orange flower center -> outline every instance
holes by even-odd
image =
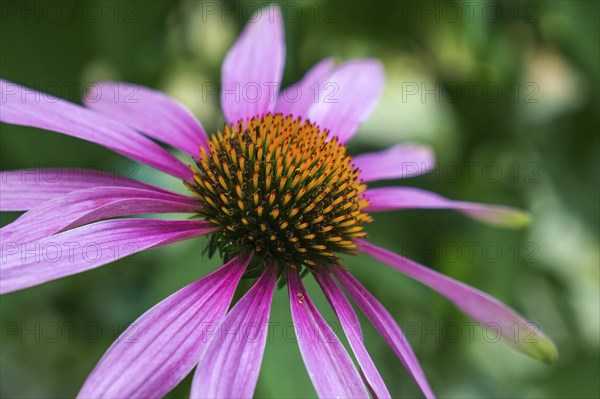
[[[226,125],[223,131],[212,136],[209,142],[210,151],[201,148],[200,157],[193,169],[195,183],[185,183],[202,202],[203,208],[201,214],[221,229],[213,236],[212,246],[229,255],[251,250],[257,257],[286,264],[314,266],[321,262],[329,263],[337,260],[335,253],[355,253],[356,245],[352,239],[366,236],[362,226],[372,219],[363,210],[368,204],[361,194],[366,187],[359,178],[359,173],[345,147],[313,123],[289,116],[267,114],[235,125]]]

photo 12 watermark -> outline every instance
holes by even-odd
[[[414,0],[412,1],[403,1],[400,6],[401,10],[400,19],[403,23],[417,21],[424,25],[428,23],[435,24],[443,23],[460,24],[470,24],[480,22],[495,24],[504,22],[521,23],[535,23],[539,22],[540,6],[536,1],[507,1],[497,2],[478,0],[470,0],[454,2],[439,0],[428,0],[420,1]]]
[[[45,186],[71,184],[75,187],[98,184],[117,184],[129,181],[131,179],[136,179],[140,171],[140,164],[128,160],[110,161],[100,164],[93,162],[74,162],[70,161],[52,162],[0,162],[0,183],[5,185],[5,193],[16,184],[41,184]]]
[[[38,104],[42,103],[52,104],[60,102],[66,98],[81,99],[84,103],[93,104],[101,101],[116,104],[139,104],[140,107],[144,106],[142,98],[139,94],[140,87],[133,84],[113,82],[109,83],[86,82],[70,81],[45,81],[43,82],[28,82],[28,86],[23,86],[10,82],[3,82],[2,96],[0,99],[1,104],[18,102],[23,103],[34,103]]]
[[[114,1],[110,0],[90,1],[58,0],[54,1],[34,0],[1,0],[0,5],[0,22],[5,23],[15,21],[25,24],[70,24],[81,23],[92,24],[97,23],[134,24],[139,23],[143,11],[140,1]]]
[[[203,82],[201,88],[203,103],[221,101],[222,104],[233,103],[237,104],[242,103],[265,103],[274,105],[281,101],[293,104],[301,102],[312,104],[320,103],[329,104],[336,104],[340,102],[339,91],[340,91],[339,84],[333,81],[320,81],[296,83],[289,86],[284,89],[279,82],[258,82],[250,81],[246,82],[224,81],[219,83],[213,82]]]
[[[31,321],[27,322],[3,321],[0,330],[2,343],[17,342],[22,344],[41,343],[95,343],[106,337],[123,345],[149,344],[148,332],[138,324],[117,322],[108,324],[97,322],[47,322]],[[537,335],[540,330],[535,323],[520,324],[516,322],[507,326],[492,322],[483,324],[474,321],[456,322],[405,322],[398,323],[405,336],[399,337],[403,343],[444,343],[448,344],[484,342],[497,343],[502,340],[518,344],[539,342]],[[197,333],[202,343],[215,340],[241,342],[257,342],[265,340],[269,343],[279,342],[295,344],[300,340],[306,340],[313,343],[340,343],[339,336],[344,334],[342,325],[338,322],[327,322],[328,329],[318,329],[312,325],[302,329],[297,322],[271,322],[262,323],[248,322],[229,325],[216,322],[203,322],[198,324]]]
[[[405,241],[400,244],[400,252],[405,256],[414,258],[418,257],[422,262],[427,263],[437,262],[452,263],[466,262],[471,263],[497,263],[509,261],[516,263],[529,263],[534,264],[539,263],[539,256],[540,248],[538,243],[530,241],[524,242],[517,241],[510,243],[491,241],[466,241],[436,242],[423,242]]]
[[[430,103],[463,103],[474,104],[482,102],[489,103],[497,103],[503,101],[515,103],[536,104],[540,101],[537,95],[540,90],[538,82],[514,82],[510,84],[495,82],[481,82],[477,81],[453,82],[444,82],[443,84],[439,82],[403,81],[401,87],[401,97],[403,103],[413,102]]]
[[[265,7],[265,3],[261,2],[251,1],[230,2],[228,1],[203,1],[198,3],[203,22],[216,18],[222,23],[238,23],[247,22],[251,24],[265,19],[271,22],[277,17],[276,12],[273,7]],[[329,24],[339,23],[341,8],[349,5],[342,2],[332,1],[325,2],[324,1],[308,1],[288,1],[276,2],[285,23],[315,22]]]

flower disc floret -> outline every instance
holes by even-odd
[[[357,247],[353,240],[367,235],[362,228],[372,218],[362,210],[369,204],[362,194],[366,187],[359,178],[359,170],[355,168],[345,146],[339,143],[337,139],[311,122],[290,116],[266,114],[234,125],[227,125],[210,139],[208,152],[202,148],[194,170],[194,184],[187,184],[204,205],[201,214],[220,228],[216,235],[219,249],[227,253],[252,252],[257,257],[285,264],[314,266],[321,262],[337,261],[336,253],[355,253]]]

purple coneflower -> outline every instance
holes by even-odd
[[[522,317],[488,295],[366,241],[364,227],[378,211],[415,208],[455,209],[471,217],[504,226],[517,226],[527,222],[527,216],[512,208],[453,201],[423,190],[403,187],[370,188],[364,183],[404,177],[406,164],[424,165],[418,172],[425,173],[434,165],[431,150],[418,145],[399,145],[385,151],[351,157],[344,146],[376,105],[384,84],[382,66],[375,60],[348,61],[336,67],[329,58],[319,63],[297,84],[272,99],[264,94],[251,101],[230,93],[252,85],[265,88],[281,82],[285,53],[282,16],[277,8],[270,7],[257,12],[223,61],[221,102],[227,125],[211,137],[185,107],[163,94],[137,86],[105,82],[97,85],[85,108],[2,80],[2,122],[46,129],[92,141],[182,180],[194,196],[185,196],[130,179],[83,170],[58,172],[59,179],[26,184],[17,172],[2,172],[1,211],[28,211],[3,229],[0,293],[7,293],[88,270],[140,251],[204,235],[211,235],[209,253],[220,252],[226,261],[223,267],[174,293],[139,317],[107,351],[80,390],[80,398],[162,397],[195,368],[191,397],[252,397],[255,388],[264,351],[271,301],[276,283],[287,284],[297,339],[308,372],[319,397],[391,397],[363,342],[361,328],[348,296],[373,324],[429,399],[434,396],[421,368],[402,331],[384,307],[339,263],[338,254],[364,253],[433,288],[480,324],[495,323],[507,344],[546,363],[556,358],[555,345]],[[338,317],[357,365],[314,306],[301,281],[305,274],[313,274]],[[328,81],[338,88],[335,102],[313,101],[315,83],[322,89]],[[158,213],[190,213],[197,218],[186,220],[159,220],[122,217]],[[236,286],[241,278],[258,278],[252,288],[229,310]],[[192,167],[181,162],[149,138],[165,143],[193,157]],[[110,87],[134,91],[137,101],[128,103],[115,100]],[[531,335],[527,340],[513,340],[515,326]],[[208,325],[239,334],[215,334]],[[252,339],[248,339],[247,326],[252,326]],[[135,333],[135,342],[126,339]]]

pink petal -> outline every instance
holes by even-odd
[[[0,93],[2,109],[0,116],[0,121],[17,125],[28,126],[49,130],[65,134],[99,144],[121,154],[151,166],[181,179],[191,179],[192,174],[188,167],[155,143],[120,123],[88,109],[52,96],[0,79]]]
[[[95,268],[135,253],[210,233],[214,230],[214,225],[206,221],[177,221],[142,219],[118,219],[99,222],[70,230],[35,242],[25,243],[2,241],[0,257],[0,295]]]
[[[132,187],[167,193],[168,191],[138,181],[96,170],[48,168],[50,169],[25,169],[0,172],[0,211],[23,211],[31,209],[55,197],[75,191],[89,188],[105,186],[118,187]]]
[[[398,357],[409,372],[424,394],[426,398],[435,398],[424,373],[407,339],[393,318],[379,301],[347,271],[340,266],[334,266],[332,269],[336,277],[348,294],[371,322]]]
[[[333,68],[334,62],[330,57],[319,62],[305,74],[302,80],[292,85],[281,92],[278,98],[275,110],[276,113],[281,113],[285,116],[292,115],[306,119],[309,108],[314,104],[320,101],[323,101],[323,97],[336,90],[334,84],[327,79]]]
[[[386,187],[366,190],[364,196],[370,201],[370,205],[365,209],[368,212],[377,212],[393,210],[410,209],[453,209],[465,214],[475,219],[499,226],[513,228],[519,228],[528,224],[530,220],[528,214],[520,210],[505,206],[483,204],[450,200],[431,192],[415,188],[407,187]]]
[[[288,284],[292,316],[300,350],[309,375],[320,398],[368,398],[369,396],[358,372],[347,352],[335,334],[319,313],[308,297],[297,270],[290,267],[288,271]]]
[[[18,243],[33,242],[49,236],[62,230],[76,227],[103,219],[129,215],[159,213],[191,213],[197,211],[201,208],[196,199],[176,194],[170,194],[138,188],[106,187],[98,187],[73,192],[50,200],[27,212],[12,223],[0,229],[0,233],[3,240]]]
[[[265,268],[261,276],[256,283],[233,308],[228,314],[204,353],[196,370],[192,385],[191,398],[249,398],[253,397],[263,356],[268,330],[269,315],[274,288],[277,280],[278,266],[271,265]]]
[[[315,271],[314,274],[318,282],[340,321],[349,343],[360,366],[363,374],[371,390],[376,398],[390,398],[391,396],[383,380],[365,347],[363,341],[362,331],[357,317],[350,303],[344,294],[327,271]]]
[[[91,87],[84,99],[85,105],[133,128],[155,139],[168,144],[194,157],[198,157],[200,145],[208,148],[207,143],[208,139],[205,131],[199,122],[184,105],[165,94],[145,87],[123,82],[98,82]]]
[[[276,102],[278,89],[281,81],[285,60],[285,49],[283,19],[279,8],[275,6],[269,6],[257,11],[251,18],[236,42],[226,55],[222,67],[222,78],[221,101],[222,107],[226,120],[230,123],[236,123],[241,120],[264,114],[273,110]]]
[[[435,159],[433,151],[429,147],[413,144],[401,144],[382,151],[362,154],[354,157],[353,164],[361,170],[360,177],[364,182],[392,179],[407,178],[416,176],[427,173],[433,169],[435,165]]]
[[[359,244],[361,251],[378,260],[425,284],[444,296],[485,328],[493,328],[492,333],[496,333],[507,343],[519,351],[544,362],[550,363],[556,359],[557,351],[552,341],[548,338],[532,323],[527,321],[520,315],[497,300],[474,288],[450,278],[423,266],[411,260],[364,241],[360,240]]]
[[[326,80],[331,83],[331,87],[320,101],[312,105],[308,112],[308,117],[311,121],[315,122],[322,128],[330,130],[332,136],[337,136],[341,144],[349,141],[363,121],[367,119],[377,104],[383,90],[384,82],[384,73],[381,64],[374,60],[357,60],[341,64]]]
[[[192,369],[197,363],[210,338],[225,315],[233,297],[237,285],[248,263],[248,258],[237,257],[213,273],[183,288],[156,305],[135,321],[113,344],[95,367],[78,394],[78,398],[160,398],[174,388]]]

